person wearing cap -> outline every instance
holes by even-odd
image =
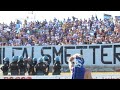
[[[38,64],[35,65],[34,70],[36,73],[36,75],[46,75],[46,71],[47,65],[44,63],[43,58],[39,58],[38,60]]]
[[[72,79],[92,79],[91,71],[85,68],[84,66],[84,62],[85,62],[81,55],[79,54],[75,54],[70,57],[68,63],[69,61],[69,68],[71,72],[72,76]]]
[[[3,65],[4,64],[1,68],[2,72],[3,70],[3,75],[8,75],[9,67],[9,58],[7,56],[6,59],[5,57],[3,61],[4,61]]]
[[[52,75],[60,75],[61,71],[61,66],[60,62],[59,57],[56,57],[55,60],[55,62],[53,66],[53,71]]]
[[[9,68],[11,73],[11,75],[18,75],[19,71],[18,70],[18,65],[17,60],[18,62],[18,56],[13,56],[12,59],[12,61]]]

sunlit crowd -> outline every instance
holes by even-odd
[[[46,19],[43,21],[33,21],[29,22],[26,20],[23,21],[25,22],[21,22],[20,20],[15,21],[17,22],[12,22],[8,25],[3,23],[0,23],[0,45],[3,46],[32,46],[51,45],[74,45],[93,44],[104,44],[115,43],[119,43],[120,41],[120,24],[119,20],[111,18],[102,20],[98,18],[96,17],[98,16],[92,16],[88,19],[79,19],[73,16],[73,17],[61,20],[59,20],[56,18],[52,19],[54,20],[47,21]]]

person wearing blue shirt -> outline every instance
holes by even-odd
[[[69,68],[71,72],[72,76],[72,79],[92,79],[91,71],[85,68],[84,66],[84,62],[85,62],[81,55],[79,54],[76,54],[72,55],[69,59]]]

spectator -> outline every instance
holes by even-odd
[[[24,22],[20,22],[18,19],[17,22],[15,22],[11,21],[9,25],[3,24],[5,23],[0,23],[0,42],[2,46],[3,44],[1,43],[5,43],[5,45],[25,46],[31,46],[38,45],[36,46],[43,45],[71,45],[90,44],[104,44],[115,43],[119,43],[120,41],[118,38],[119,38],[120,34],[120,24],[118,20],[114,22],[112,18],[109,20],[99,20],[97,16],[94,17],[92,14],[92,17],[87,20],[86,19],[82,20],[81,19],[79,20],[75,17],[73,15],[72,19],[69,18],[66,20],[61,21],[56,18],[54,18],[54,20],[49,21],[45,20],[41,22],[42,21],[34,21],[28,22],[26,19]]]

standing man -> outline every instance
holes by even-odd
[[[59,57],[56,57],[55,62],[53,66],[53,71],[52,75],[60,75],[61,71],[61,66],[60,62]]]
[[[18,59],[18,63],[19,75],[25,75],[26,71],[27,71],[26,68],[25,63],[24,65],[24,60],[23,56],[19,56]]]
[[[43,60],[45,63],[47,67],[46,70],[46,75],[50,74],[49,73],[49,71],[50,59],[47,57],[49,56],[43,56]]]
[[[19,71],[18,70],[18,65],[17,60],[18,62],[18,56],[13,56],[12,60],[12,64],[11,62],[9,69],[10,68],[11,75],[18,75]]]
[[[37,58],[33,58],[33,64],[34,68],[35,68],[35,67],[37,63]],[[34,70],[33,75],[37,75],[36,74],[35,70]]]
[[[45,75],[46,73],[46,67],[47,67],[45,63],[43,62],[43,58],[39,58],[38,60],[38,64],[35,65],[34,70],[36,73],[36,75]]]
[[[2,72],[3,70],[3,75],[8,75],[9,67],[9,58],[7,57],[5,58],[4,59],[4,64],[1,68]]]
[[[84,65],[84,60],[80,54],[75,54],[69,58],[69,68],[71,72],[72,76],[72,79],[92,79],[91,71],[85,68]]]
[[[33,61],[31,57],[28,57],[28,65],[27,63],[28,73],[29,75],[33,75],[34,73],[34,68]]]

